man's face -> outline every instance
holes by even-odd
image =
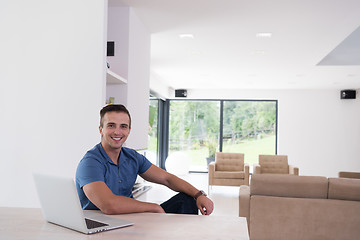
[[[126,113],[120,112],[107,112],[103,118],[103,126],[99,128],[102,138],[101,142],[104,149],[109,151],[120,150],[130,133],[129,121],[129,117]]]

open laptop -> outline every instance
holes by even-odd
[[[90,234],[99,232],[133,225],[133,223],[122,219],[107,216],[99,211],[84,211],[82,210],[73,179],[63,177],[34,173],[33,175],[38,193],[43,214],[45,219],[49,222],[68,228],[87,234]]]

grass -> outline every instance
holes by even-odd
[[[271,136],[267,136],[262,138],[258,140],[248,140],[240,143],[234,144],[228,143],[224,143],[223,148],[223,152],[228,152],[245,153],[245,162],[250,164],[257,163],[259,154],[275,154],[275,136],[273,135]],[[202,166],[206,167],[206,158],[208,155],[208,151],[206,147],[203,147],[197,150],[189,150],[183,151],[190,157],[191,161],[191,166],[195,166],[197,167]]]
[[[275,138],[274,134],[269,136],[265,136],[260,139],[252,139],[241,142],[240,143],[232,144],[228,142],[224,142],[223,148],[223,152],[228,152],[245,153],[245,162],[251,165],[258,162],[258,154],[275,154]],[[207,165],[206,158],[208,155],[208,150],[206,147],[202,147],[196,150],[186,150],[182,152],[186,153],[190,158],[190,170],[192,165],[197,168],[202,167],[206,168]],[[149,146],[149,150],[156,152],[156,138],[150,138]]]

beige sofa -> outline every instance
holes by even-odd
[[[270,240],[274,239],[279,240],[305,240],[309,239],[320,240],[324,239],[335,240],[348,240],[360,239],[360,179],[330,178],[315,176],[300,176],[277,174],[260,174],[252,176],[250,186],[241,186],[239,198],[239,215],[243,217],[247,217],[249,229],[250,239],[255,240],[263,239]]]

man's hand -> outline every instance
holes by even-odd
[[[202,195],[198,197],[196,201],[197,206],[199,209],[202,215],[210,215],[213,211],[214,207],[213,203],[210,199],[203,195]]]

